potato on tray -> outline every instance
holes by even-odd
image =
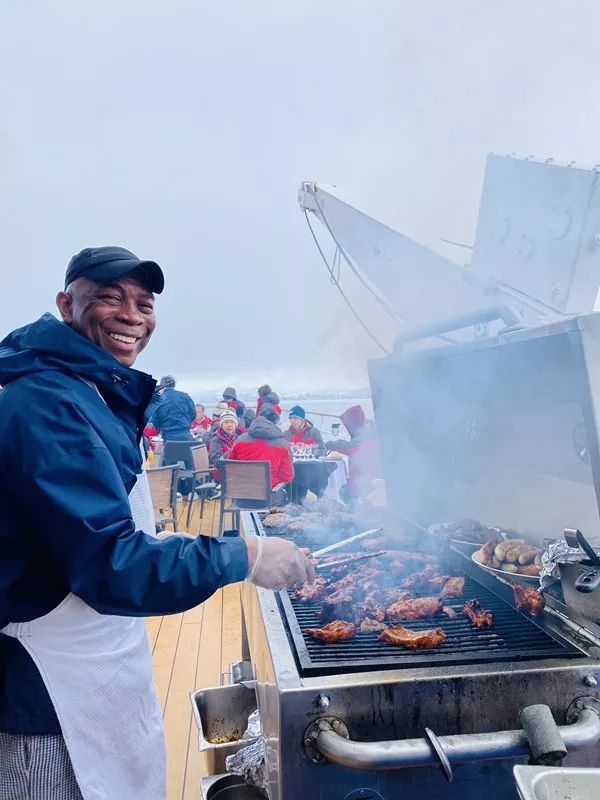
[[[540,575],[541,559],[542,551],[520,539],[511,539],[500,542],[488,541],[482,546],[478,553],[478,562],[485,566],[512,574],[532,576]]]

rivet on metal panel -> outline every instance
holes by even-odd
[[[328,708],[330,704],[330,700],[329,696],[325,695],[319,695],[316,702],[319,707],[324,709]]]
[[[585,685],[591,688],[595,688],[598,686],[598,682],[594,675],[585,675],[583,681],[584,685]]]

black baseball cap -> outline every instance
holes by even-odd
[[[67,267],[65,278],[65,288],[77,278],[84,277],[99,283],[109,283],[122,277],[136,270],[140,281],[153,293],[160,294],[164,288],[164,275],[159,265],[155,261],[142,260],[125,248],[113,246],[85,248],[72,257]]]

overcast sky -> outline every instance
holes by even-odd
[[[163,265],[167,289],[157,302],[158,329],[139,366],[157,375],[172,371],[193,392],[224,383],[274,383],[281,388],[319,389],[365,384],[365,361],[377,352],[341,304],[315,249],[296,201],[298,185],[307,178],[337,185],[339,194],[358,200],[361,208],[429,246],[440,248],[439,236],[472,243],[486,154],[515,152],[591,165],[600,161],[600,4],[595,0],[413,0],[301,0],[207,3],[200,0],[46,0],[0,0],[0,238],[2,242],[2,335],[51,309],[70,255],[84,246],[118,243]],[[363,297],[350,282],[348,289],[359,306]]]

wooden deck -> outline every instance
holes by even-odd
[[[205,773],[203,756],[198,749],[197,726],[193,718],[189,694],[195,689],[219,685],[221,674],[228,670],[229,664],[241,658],[241,618],[239,585],[233,585],[220,590],[205,603],[182,614],[148,618],[147,627],[153,654],[154,679],[164,718],[167,747],[167,800],[200,800],[200,779]],[[213,501],[206,504],[203,520],[199,520],[199,502],[195,506],[189,532],[213,535],[217,533],[219,502]],[[185,513],[188,506],[182,505],[179,528],[185,531]]]

